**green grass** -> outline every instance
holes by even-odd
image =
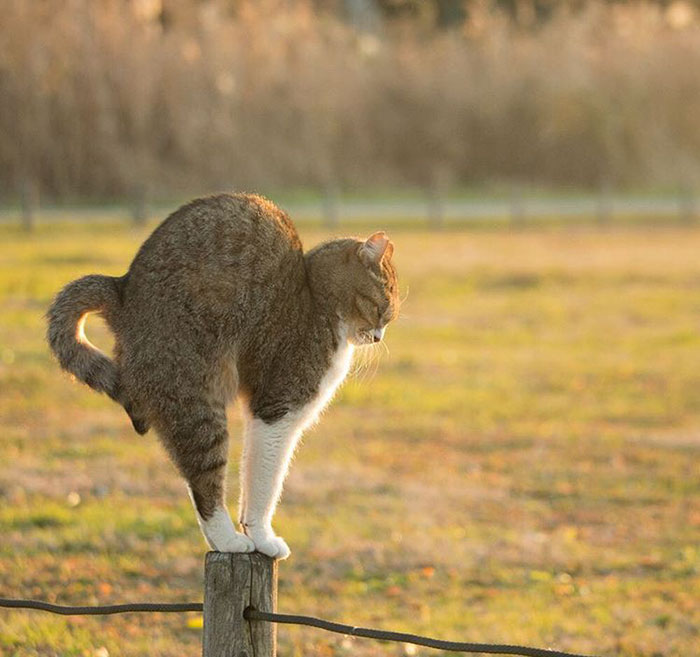
[[[519,643],[621,657],[690,656],[700,640],[700,230],[690,227],[533,227],[520,231],[475,229],[428,233],[398,226],[392,231],[405,299],[401,317],[387,332],[388,353],[377,351],[354,375],[298,451],[275,524],[294,552],[280,568],[280,610],[460,640]],[[44,344],[44,312],[53,294],[67,281],[89,272],[122,273],[147,232],[113,224],[41,226],[29,237],[13,227],[0,227],[0,586],[1,595],[79,604],[201,599],[203,544],[182,483],[152,435],[136,437],[121,409],[60,373]],[[199,655],[201,636],[196,614],[67,619],[40,613],[0,611],[0,654],[81,656]],[[281,656],[439,654],[283,626],[279,631]],[[308,246],[329,234],[307,226],[303,237]],[[109,337],[97,321],[91,324],[95,341],[108,347]],[[239,443],[234,439],[231,472],[233,496]],[[239,414],[232,408],[231,432],[240,435]]]

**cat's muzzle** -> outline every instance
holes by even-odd
[[[380,342],[383,338],[385,330],[384,326],[383,328],[378,329],[374,329],[371,333],[373,342],[376,343]]]

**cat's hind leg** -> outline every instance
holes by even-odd
[[[228,434],[224,407],[215,408],[208,405],[189,405],[188,413],[183,412],[169,422],[167,427],[159,432],[176,465],[186,480],[202,532],[211,548],[220,552],[252,552],[255,548],[253,541],[242,533],[237,532],[225,504],[225,483],[228,452]]]

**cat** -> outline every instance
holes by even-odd
[[[363,240],[352,238],[328,240],[305,253],[290,217],[261,195],[221,194],[194,200],[178,209],[159,225],[141,247],[125,276],[115,277],[93,274],[71,282],[60,291],[47,313],[47,340],[62,369],[123,405],[139,435],[153,427],[187,485],[202,532],[211,549],[223,552],[260,552],[274,558],[287,558],[290,547],[272,530],[272,520],[292,454],[303,430],[314,422],[348,372],[354,348],[382,341],[386,325],[397,316],[399,303],[396,272],[392,263],[393,243],[380,231]],[[240,472],[239,533],[224,503],[228,448],[226,406],[233,399],[240,399],[245,424]],[[87,314],[100,312],[116,338],[113,360],[90,343],[83,330]]]

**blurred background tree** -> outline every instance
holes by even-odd
[[[199,0],[3,0],[0,27],[0,192],[6,198],[133,198],[138,216],[140,199],[147,194],[170,196],[215,189],[342,188],[480,186],[496,184],[626,188],[696,186],[700,159],[700,3],[688,0],[629,2],[524,0]]]

